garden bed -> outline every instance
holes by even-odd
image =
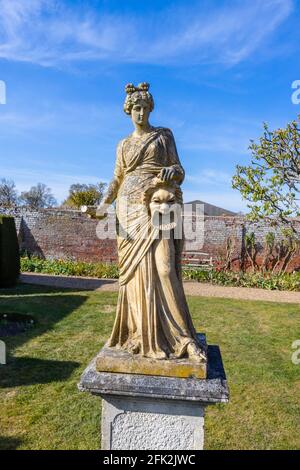
[[[275,274],[270,272],[260,273],[238,272],[219,270],[184,269],[183,264],[183,280],[194,280],[199,282],[210,283],[217,285],[236,287],[247,287],[286,291],[300,291],[300,272]],[[75,276],[92,277],[106,279],[116,279],[119,277],[118,266],[114,264],[96,263],[91,263],[80,261],[58,259],[58,260],[41,259],[36,257],[23,257],[21,260],[21,271],[56,275]]]

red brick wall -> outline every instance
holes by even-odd
[[[99,239],[96,232],[99,222],[88,218],[78,211],[73,211],[46,209],[33,212],[18,208],[13,214],[16,221],[21,249],[27,250],[31,253],[35,253],[47,258],[64,258],[90,261],[117,262],[116,240],[108,238],[104,239]],[[204,224],[203,246],[198,243],[197,250],[210,254],[213,258],[216,265],[223,265],[226,249],[226,243],[229,238],[233,241],[232,262],[232,269],[240,269],[243,258],[244,242],[245,233],[255,232],[256,240],[260,253],[256,259],[260,261],[266,233],[275,230],[277,238],[281,237],[279,229],[271,228],[267,221],[259,224],[251,224],[242,217],[220,217],[206,216]],[[300,269],[300,253],[294,257],[290,269]],[[114,216],[111,217],[110,236],[114,233]],[[194,246],[187,242],[186,249],[196,251]],[[297,229],[300,235],[300,219],[296,223]],[[102,226],[107,223],[101,222]]]
[[[101,240],[97,237],[96,232],[98,221],[89,219],[78,211],[68,211],[48,210],[46,209],[35,212],[21,211],[14,212],[19,238],[20,248],[29,252],[38,254],[46,258],[60,258],[89,261],[117,262],[117,256],[116,241],[113,239],[107,239]]]

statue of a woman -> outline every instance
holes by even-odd
[[[117,235],[120,277],[120,288],[115,322],[111,336],[107,346],[111,348],[120,348],[133,354],[156,359],[179,358],[188,357],[191,361],[206,362],[205,353],[198,342],[187,304],[180,275],[180,261],[183,241],[175,238],[172,222],[168,226],[170,237],[163,237],[162,232],[167,228],[162,225],[153,223],[153,215],[155,211],[162,214],[175,203],[182,205],[182,196],[180,185],[184,178],[184,171],[179,160],[173,135],[169,129],[152,127],[149,122],[149,115],[154,107],[154,102],[147,83],[143,83],[135,87],[132,83],[126,86],[125,114],[130,115],[135,129],[133,133],[118,144],[114,175],[102,204],[97,208],[96,216],[100,219],[106,216],[107,206],[116,200],[117,222]]]

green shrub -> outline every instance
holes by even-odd
[[[183,269],[183,279],[188,280],[194,280],[200,282],[210,282],[216,285],[243,287],[248,287],[261,288],[271,290],[277,290],[300,291],[300,272],[275,274],[271,273],[272,272],[259,273],[237,272],[212,270],[213,271],[203,271],[195,269],[191,270],[187,270]]]
[[[9,216],[0,215],[0,287],[9,287],[15,285],[17,281],[20,271],[20,264],[19,247],[14,218]]]
[[[113,278],[115,279],[119,277],[118,268],[116,264],[100,263],[91,263],[79,261],[60,259],[41,259],[37,257],[21,257],[21,268],[22,272],[32,272],[58,275],[81,276],[103,278]]]

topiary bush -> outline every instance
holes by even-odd
[[[20,273],[20,264],[19,247],[15,223],[14,217],[4,215],[0,215],[0,287],[10,287],[15,285],[17,281],[18,277]]]

